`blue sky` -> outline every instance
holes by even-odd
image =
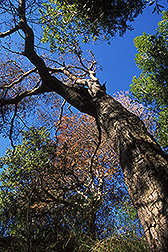
[[[161,15],[155,14],[157,13],[152,14],[153,7],[149,7],[144,10],[143,14],[139,16],[133,24],[134,30],[130,32],[128,30],[124,36],[125,37],[117,37],[111,41],[111,45],[109,45],[105,42],[99,45],[84,45],[83,48],[86,49],[91,49],[94,53],[97,60],[103,67],[103,71],[98,74],[99,79],[102,83],[107,81],[107,93],[111,95],[116,92],[122,90],[129,90],[129,86],[131,83],[133,75],[139,75],[140,71],[136,66],[134,59],[136,51],[136,48],[134,47],[133,40],[135,37],[139,36],[144,32],[151,34],[155,33],[155,31],[157,24],[161,19]],[[8,139],[5,139],[0,136],[0,156],[4,155],[7,147],[9,147],[10,143]],[[168,7],[167,1],[165,0],[160,2],[164,4],[164,6]]]
[[[97,60],[102,65],[104,69],[102,73],[100,73],[99,77],[102,82],[107,81],[107,91],[111,96],[115,92],[122,90],[128,90],[134,75],[139,75],[140,71],[135,64],[134,58],[135,58],[136,49],[133,43],[134,38],[141,35],[144,32],[151,34],[155,33],[155,30],[159,21],[161,20],[162,15],[155,14],[157,13],[152,14],[153,7],[145,9],[143,14],[139,16],[133,24],[134,30],[129,32],[128,30],[124,36],[125,37],[117,37],[112,41],[111,45],[105,44],[98,45],[96,46],[92,46],[92,50],[95,54]]]

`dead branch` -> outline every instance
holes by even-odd
[[[0,38],[3,38],[8,36],[12,34],[20,29],[20,25],[19,24],[17,25],[13,28],[3,33],[0,32]]]
[[[34,68],[28,71],[21,75],[19,76],[21,77],[17,77],[19,78],[8,85],[6,86],[1,86],[0,89],[9,89],[14,86],[14,85],[19,83],[20,82],[26,77],[31,74],[31,73],[36,72],[37,68],[35,66]]]
[[[15,107],[14,114],[11,121],[10,131],[9,138],[11,142],[11,146],[13,147],[14,153],[15,151],[15,145],[13,143],[12,135],[13,131],[14,121],[17,114],[17,104],[15,104]]]

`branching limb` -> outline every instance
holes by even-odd
[[[77,76],[69,71],[69,70],[64,67],[62,68],[49,68],[50,72],[53,73],[62,73],[66,76],[67,76],[69,80],[70,80],[72,84],[70,86],[74,87],[73,86],[73,84],[79,84],[77,85],[87,86],[88,79],[82,79]]]
[[[14,85],[19,83],[20,82],[26,77],[30,75],[31,73],[36,72],[37,68],[35,66],[34,68],[28,71],[21,75],[19,76],[21,77],[17,77],[19,78],[8,85],[7,86],[5,85],[6,86],[1,86],[0,89],[9,89],[14,86]]]
[[[97,76],[96,78],[96,74],[95,71],[89,70],[89,74],[92,81],[97,82],[99,82]],[[99,85],[100,85],[100,84],[99,83]]]
[[[95,115],[95,109],[94,104],[92,100],[92,98],[89,94],[87,89],[82,88],[78,90],[68,87],[65,85],[55,77],[50,74],[48,69],[45,64],[44,60],[37,55],[34,49],[34,35],[32,30],[28,25],[26,21],[25,14],[25,1],[23,0],[19,0],[20,5],[18,10],[20,19],[20,26],[21,28],[25,34],[25,47],[24,54],[31,62],[37,69],[39,73],[42,80],[42,83],[43,91],[49,92],[54,91],[58,93],[56,94],[59,94],[71,104],[81,111],[85,113],[87,113],[91,115]],[[20,95],[19,100],[21,97]]]
[[[8,48],[9,47],[2,46],[2,48],[14,54],[21,55],[22,55],[22,53],[17,51],[14,51]]]
[[[38,88],[29,89],[31,90],[24,91],[17,95],[16,96],[16,97],[10,99],[2,100],[1,103],[1,107],[5,106],[3,105],[13,104],[17,104],[21,101],[26,97],[29,97],[30,96],[44,93],[47,90],[45,90],[41,87],[36,87]]]
[[[3,33],[0,32],[0,38],[3,38],[12,34],[20,29],[20,25],[19,24],[17,25],[13,28]]]
[[[24,54],[38,70],[44,84],[47,80],[51,79],[51,75],[50,75],[48,70],[42,58],[39,57],[36,53],[34,49],[34,35],[33,31],[29,26],[27,23],[25,15],[25,0],[19,0],[19,5],[18,12],[20,20],[20,24],[19,25],[25,35],[25,47]]]
[[[1,104],[2,106],[10,104],[17,104],[23,99],[28,96],[35,95],[47,92],[51,92],[53,91],[62,96],[69,103],[74,106],[82,112],[86,113],[95,117],[96,113],[95,105],[93,100],[93,96],[89,93],[88,84],[85,79],[76,78],[76,76],[70,73],[66,68],[63,70],[64,74],[69,75],[69,79],[71,76],[71,82],[75,82],[79,87],[73,85],[65,85],[62,81],[58,80],[55,76],[52,76],[43,59],[39,56],[37,54],[34,49],[34,34],[32,30],[27,23],[25,15],[25,0],[19,0],[19,5],[18,12],[20,20],[19,24],[20,30],[21,28],[25,35],[25,45],[24,54],[30,61],[35,67],[39,73],[42,81],[41,87],[34,88],[20,93],[16,97],[7,99],[2,99]],[[85,66],[82,67],[86,68]]]
[[[14,151],[12,152],[15,152],[15,145],[13,143],[12,135],[13,131],[14,121],[17,114],[17,104],[15,104],[15,108],[13,118],[12,116],[10,131],[9,138],[11,142],[11,146],[12,146]]]

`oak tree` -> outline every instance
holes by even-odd
[[[24,48],[22,53],[25,59],[27,58],[34,67],[28,72],[23,72],[14,81],[6,71],[5,75],[9,81],[2,78],[1,87],[1,115],[2,124],[5,125],[5,119],[11,117],[10,137],[13,130],[14,121],[20,108],[24,103],[28,104],[30,97],[47,93],[54,92],[58,94],[79,110],[95,118],[99,129],[101,126],[114,144],[114,149],[118,156],[124,175],[126,184],[144,230],[149,246],[152,251],[167,251],[168,247],[168,171],[167,167],[168,163],[168,158],[151,134],[147,130],[143,122],[135,115],[131,113],[113,98],[106,93],[104,85],[102,85],[96,76],[95,69],[95,60],[93,59],[92,63],[86,65],[82,59],[81,51],[77,51],[77,55],[80,65],[70,66],[64,62],[53,67],[49,66],[35,48],[34,41],[33,22],[30,26],[32,20],[35,24],[37,17],[33,19],[33,9],[35,5],[28,5],[32,1],[19,0],[17,5],[15,1],[1,1],[1,14],[4,14],[4,10],[8,11],[7,16],[6,23],[10,29],[5,30],[5,22],[2,23],[2,31],[0,37],[4,38],[17,32],[23,37],[23,43],[20,48]],[[24,77],[35,71],[38,80],[23,87],[15,89],[22,82]],[[8,47],[11,41],[6,40],[8,51],[12,50]],[[80,69],[81,73],[75,74],[75,68]],[[12,13],[12,19],[7,18]],[[63,75],[63,80],[59,77]],[[36,2],[40,4],[41,0]]]

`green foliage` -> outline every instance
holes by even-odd
[[[157,137],[161,146],[168,150],[168,126],[168,82],[167,84],[168,76],[168,12],[164,12],[163,15],[162,21],[159,22],[156,34],[150,35],[145,33],[141,36],[135,38],[134,42],[138,52],[135,59],[137,65],[142,71],[139,77],[134,76],[133,81],[131,88],[132,94],[141,102],[148,106],[156,112],[157,132]]]
[[[20,236],[26,236],[27,231],[26,227],[27,223],[27,211],[30,211],[29,206],[33,204],[39,200],[35,197],[34,192],[37,188],[38,180],[37,182],[38,175],[44,168],[45,163],[45,167],[49,166],[49,159],[51,152],[51,148],[53,152],[53,146],[50,145],[51,141],[47,132],[42,128],[38,130],[33,128],[28,132],[24,132],[22,145],[18,145],[15,151],[15,155],[13,154],[13,150],[8,150],[5,155],[0,161],[0,167],[4,169],[1,175],[1,188],[0,195],[1,197],[0,208],[1,234]],[[39,232],[38,228],[36,225],[34,232]]]
[[[67,50],[78,53],[80,52],[79,42],[82,40],[84,43],[88,43],[92,38],[94,42],[98,39],[108,40],[113,37],[118,33],[121,37],[127,29],[131,29],[130,23],[134,20],[137,15],[141,13],[147,2],[143,0],[136,0],[132,1],[128,0],[121,1],[107,0],[103,1],[99,0],[88,1],[78,0],[73,1],[71,0],[50,0],[44,4],[44,9],[40,9],[41,16],[41,20],[43,24],[44,32],[42,42],[49,42],[52,51],[57,50],[61,52],[67,51]]]
[[[49,170],[52,174],[53,166],[52,162],[55,146],[51,140],[50,134],[46,130],[45,128],[40,128],[38,129],[32,128],[28,131],[23,133],[22,143],[16,147],[15,153],[10,149],[6,152],[5,156],[0,159],[0,167],[4,169],[1,175],[1,187],[0,194],[1,198],[0,205],[0,232],[3,237],[0,241],[0,244],[3,243],[2,248],[6,243],[4,251],[14,251],[27,251],[27,249],[30,245],[32,243],[36,250],[32,251],[49,251],[56,250],[61,251],[61,249],[65,243],[70,247],[71,245],[69,219],[67,218],[69,209],[55,200],[56,202],[51,198],[48,188]]]
[[[58,137],[60,146],[56,146],[51,139],[49,132],[44,128],[36,129],[32,127],[29,131],[23,133],[22,139],[22,143],[16,147],[15,154],[12,149],[7,151],[5,156],[0,159],[0,167],[4,169],[1,175],[0,182],[1,180],[0,193],[1,198],[0,205],[0,230],[2,237],[0,237],[0,250],[3,246],[4,251],[26,251],[31,244],[32,251],[64,251],[63,248],[67,251],[89,251],[95,243],[96,225],[98,222],[100,234],[106,228],[113,229],[112,224],[109,223],[109,227],[105,227],[103,222],[108,218],[110,206],[106,206],[107,202],[114,208],[117,202],[119,202],[122,194],[118,190],[115,196],[115,185],[112,186],[110,178],[108,178],[112,190],[105,194],[105,199],[97,199],[96,192],[92,183],[89,187],[82,183],[82,177],[86,172],[85,166],[79,170],[78,164],[77,166],[79,173],[78,178],[75,177],[77,181],[73,180],[73,173],[67,166],[71,164],[66,162],[69,153],[75,157],[81,150],[80,145],[74,142],[72,145],[75,149],[68,145],[62,144],[65,140],[68,144],[67,134],[69,136],[67,124],[68,118],[66,118]],[[80,182],[78,189],[78,193],[74,192],[75,184]],[[77,130],[71,132],[74,136],[77,131],[81,140],[81,136]],[[71,138],[71,143],[77,139],[77,135],[75,138]],[[133,223],[136,216],[131,215]],[[83,141],[77,141],[83,145]],[[56,165],[52,164],[55,159]],[[82,128],[81,123],[78,127]],[[88,178],[89,174],[84,175]],[[109,235],[108,231],[105,236]],[[83,126],[84,130],[87,127]],[[85,176],[84,181],[86,182]]]
[[[63,248],[57,248],[57,250],[55,250],[55,248],[51,246],[46,249],[41,246],[40,248],[38,243],[33,243],[32,252],[40,251],[41,252],[55,252],[53,251],[62,252],[114,252],[148,252],[149,250],[147,246],[147,244],[143,237],[141,240],[136,237],[130,238],[122,236],[115,236],[107,239],[97,240],[96,242],[91,240],[88,236],[86,241],[80,240],[81,245],[80,245],[79,249],[73,249],[75,250],[68,248],[69,249]],[[27,252],[26,241],[22,239],[16,239],[11,237],[11,238],[0,240],[0,252]]]
[[[126,235],[132,237],[137,236],[135,237],[139,237],[142,235],[141,230],[140,223],[138,220],[137,213],[130,200],[125,198],[120,204],[116,210],[116,217],[117,215],[116,222],[114,219],[116,230],[115,234],[116,233],[119,235]]]

